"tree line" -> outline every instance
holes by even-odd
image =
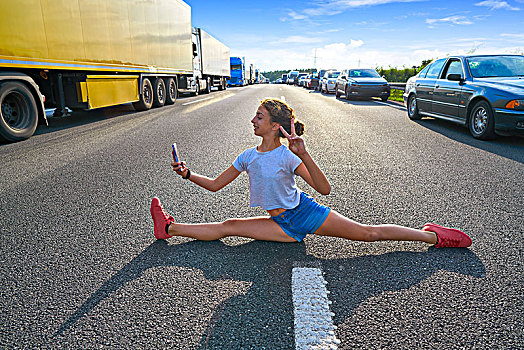
[[[380,75],[385,77],[388,82],[396,82],[403,83],[407,81],[410,77],[416,74],[430,63],[433,60],[423,60],[420,65],[411,67],[412,68],[405,67],[401,68],[389,67],[386,68],[382,67],[377,67],[375,68]],[[270,71],[261,73],[271,81],[275,81],[279,78],[281,78],[282,74],[287,74],[292,70],[278,70],[274,71]],[[312,68],[307,69],[293,69],[296,71],[310,73],[314,72],[318,69]]]

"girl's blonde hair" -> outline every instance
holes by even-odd
[[[284,129],[287,133],[291,134],[291,119],[295,117],[295,131],[298,136],[304,135],[304,124],[296,119],[294,109],[290,107],[287,103],[278,99],[266,98],[260,103],[269,113],[271,117],[271,122],[275,122],[280,124]],[[283,138],[284,136],[280,130],[279,133],[279,137]]]

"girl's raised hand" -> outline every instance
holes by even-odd
[[[289,148],[292,152],[298,156],[307,153],[304,140],[300,137],[296,135],[294,122],[296,121],[293,117],[291,120],[291,135],[286,132],[284,128],[280,125],[280,129],[283,134],[287,139],[289,143]]]

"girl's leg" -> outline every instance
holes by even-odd
[[[207,241],[216,240],[229,236],[238,236],[260,240],[282,242],[297,242],[295,239],[289,236],[281,229],[279,225],[270,218],[266,217],[255,217],[253,218],[229,219],[223,222],[215,223],[193,224],[189,224],[171,223],[168,229],[169,236],[180,236],[193,238],[199,240]]]
[[[393,240],[400,241],[420,241],[432,244],[436,244],[437,240],[435,233],[405,227],[396,225],[365,225],[351,220],[332,210],[331,210],[326,220],[315,233],[324,236],[330,236],[344,238],[352,240],[365,241]]]

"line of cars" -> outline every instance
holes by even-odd
[[[383,101],[387,101],[390,95],[390,86],[386,79],[380,76],[376,70],[371,68],[352,68],[340,71],[335,69],[321,70],[310,73],[299,73],[295,71],[289,72],[287,79],[287,83],[296,85],[322,92],[327,94],[334,93],[337,98],[344,95],[346,99],[379,97]],[[295,72],[299,75],[291,74]]]

